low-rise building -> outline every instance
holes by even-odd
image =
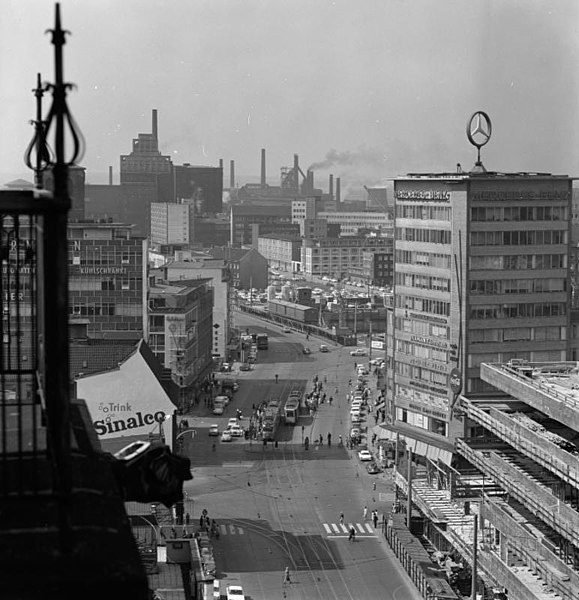
[[[255,249],[251,248],[232,248],[227,246],[225,247],[214,247],[208,252],[214,259],[223,259],[226,263],[231,272],[232,286],[237,289],[246,290],[254,288],[259,289],[266,289],[268,282],[268,266],[267,259]]]
[[[380,211],[339,211],[335,212],[329,211],[324,211],[317,214],[317,218],[326,220],[330,224],[336,224],[340,226],[341,235],[347,236],[352,235],[354,236],[359,234],[360,230],[372,230],[392,234],[393,230],[393,220],[386,212]]]
[[[291,223],[291,206],[287,204],[288,205],[274,206],[232,205],[230,215],[230,241],[233,246],[251,245],[252,241],[252,225],[257,224],[269,224],[269,225],[285,223]]]

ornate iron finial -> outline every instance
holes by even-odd
[[[55,49],[55,79],[54,84],[48,84],[48,89],[52,92],[53,102],[46,121],[45,134],[47,138],[52,124],[55,120],[55,140],[54,147],[55,159],[52,166],[70,166],[81,160],[84,150],[84,139],[66,104],[66,97],[67,89],[73,88],[72,84],[63,83],[63,60],[62,49],[66,41],[65,34],[70,33],[61,28],[60,15],[60,6],[57,2],[56,7],[55,28],[47,31],[52,32],[52,43]],[[65,156],[65,121],[67,122],[73,147],[71,157],[67,160]]]
[[[53,154],[46,142],[46,123],[42,118],[42,99],[44,94],[47,89],[47,84],[42,84],[40,72],[37,75],[37,87],[32,90],[36,98],[36,120],[31,120],[30,124],[34,126],[35,132],[33,137],[25,153],[24,160],[26,165],[35,172],[35,184],[38,189],[43,188],[43,173],[54,160]],[[34,151],[36,155],[33,163],[33,156]]]

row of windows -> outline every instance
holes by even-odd
[[[440,244],[451,244],[451,231],[426,228],[409,228],[401,227],[395,229],[396,235],[396,240],[405,241],[429,243]]]
[[[401,361],[395,361],[395,373],[409,378],[415,381],[422,381],[442,386],[445,389],[448,385],[448,377],[447,373],[442,373],[419,366],[411,365]]]
[[[442,339],[449,340],[450,327],[430,322],[403,318],[404,317],[395,317],[395,329],[407,333],[424,336],[441,338]]]
[[[532,255],[506,255],[484,256],[470,256],[470,269],[475,270],[521,270],[525,269],[542,270],[559,269],[567,267],[567,254],[534,254]]]
[[[81,304],[76,302],[69,306],[69,315],[82,316],[117,316],[142,317],[143,313],[143,309],[141,304],[101,303],[91,303]]]
[[[69,290],[85,292],[94,291],[109,291],[116,290],[127,291],[131,290],[136,291],[141,291],[142,287],[142,280],[138,278],[116,278],[111,275],[106,277],[88,277],[78,278],[74,277],[69,279]]]
[[[395,342],[395,350],[400,353],[419,358],[439,361],[444,362],[448,362],[448,351],[430,346],[425,346],[407,341],[397,339]]]
[[[568,209],[564,206],[535,206],[533,207],[475,207],[471,208],[471,220],[484,222],[491,221],[513,221],[517,222],[522,221],[552,221],[557,220],[566,221],[568,217]]]
[[[469,331],[469,341],[472,343],[495,343],[519,341],[558,341],[566,339],[566,328],[555,326],[543,326],[541,327],[497,328],[481,329],[474,329]]]
[[[471,280],[469,283],[469,290],[471,294],[479,295],[522,294],[560,292],[566,291],[567,287],[567,282],[565,278],[548,278],[544,279],[520,279],[498,280]]]
[[[397,285],[446,292],[450,292],[450,279],[417,274],[403,273],[398,272],[396,275],[395,281]]]
[[[430,220],[450,221],[452,213],[450,207],[442,206],[419,206],[397,205],[396,208],[396,218],[402,218]]]
[[[401,308],[429,313],[437,315],[448,316],[450,315],[450,303],[440,301],[417,297],[401,295],[396,295],[395,300],[395,305],[397,308]]]
[[[567,308],[565,303],[521,303],[519,304],[507,304],[483,305],[470,307],[469,316],[472,319],[490,319],[521,318],[556,317],[567,315]]]
[[[443,436],[447,437],[447,425],[444,421],[431,417],[426,416],[403,408],[396,408],[396,420],[431,432]]]
[[[511,245],[544,245],[563,244],[567,243],[567,231],[551,230],[540,230],[538,231],[475,231],[470,233],[470,244],[476,246]]]
[[[555,362],[565,360],[565,350],[547,350],[543,351],[522,351],[494,353],[476,354],[468,354],[468,368],[479,367],[481,363],[497,363],[504,364],[513,358],[519,358],[527,360],[530,362]]]
[[[405,250],[396,250],[396,262],[405,264],[420,265],[428,266],[434,268],[438,268],[449,269],[451,265],[451,256],[447,254],[430,253],[426,252]]]

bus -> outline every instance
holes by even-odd
[[[276,399],[271,399],[267,404],[264,410],[264,414],[262,420],[262,439],[266,441],[273,441],[279,424],[280,419],[281,405],[280,401]]]
[[[286,424],[295,425],[297,422],[299,415],[300,399],[296,397],[290,397],[286,402],[284,409],[284,419]]]
[[[268,335],[264,333],[258,333],[256,337],[257,348],[258,350],[263,349],[268,349]]]

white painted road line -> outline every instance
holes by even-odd
[[[327,533],[330,534],[332,531],[329,525],[324,523],[324,528],[325,528]]]

